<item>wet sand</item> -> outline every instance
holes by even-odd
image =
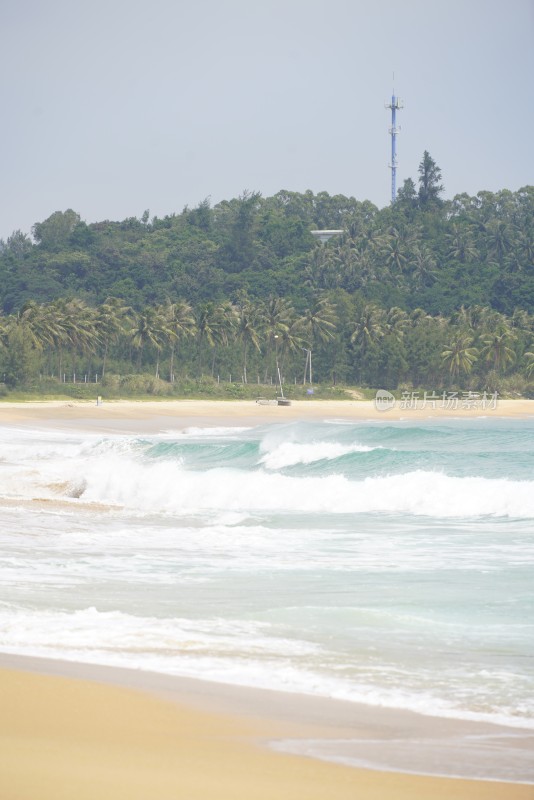
[[[276,742],[350,739],[364,743],[380,737],[384,749],[395,747],[399,735],[421,737],[425,732],[443,747],[461,731],[482,737],[488,729],[505,735],[508,730],[476,723],[461,723],[316,698],[245,689],[143,672],[5,655],[0,657],[0,796],[10,800],[140,800],[152,797],[161,800],[271,800],[277,796],[286,800],[319,799],[412,800],[434,798],[445,800],[533,800],[534,785],[422,776],[357,768],[275,751]],[[522,743],[524,750],[532,748],[532,731]]]

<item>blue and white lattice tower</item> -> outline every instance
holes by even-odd
[[[396,112],[404,107],[399,98],[395,96],[394,88],[393,91],[390,103],[386,103],[385,107],[391,110],[391,125],[389,129],[389,132],[391,136],[391,162],[390,166],[392,178],[391,185],[391,202],[394,203],[396,198],[396,175],[397,165],[396,142],[397,133],[400,132],[400,127],[397,127],[396,122]]]

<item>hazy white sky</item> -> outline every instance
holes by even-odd
[[[0,0],[1,173],[0,237],[7,238],[15,228],[29,233],[34,223],[70,206],[88,222],[141,215],[146,208],[159,217],[210,197],[213,204],[253,189],[268,197],[281,189],[325,191],[369,199],[381,208],[390,201],[390,157],[389,116],[383,104],[391,95],[393,70],[396,92],[406,104],[398,119],[403,129],[398,139],[398,186],[408,177],[415,179],[423,151],[427,149],[441,168],[447,197],[466,191],[516,189],[534,182],[533,142],[534,138],[534,0],[186,0]]]

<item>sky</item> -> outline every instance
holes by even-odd
[[[147,208],[151,217],[177,213],[210,197],[212,205],[254,190],[267,197],[282,189],[344,194],[385,207],[391,198],[389,112],[384,106],[394,89],[405,105],[399,116],[397,186],[409,177],[417,182],[419,162],[427,149],[442,171],[446,198],[464,192],[515,190],[534,183],[534,0],[149,0],[0,0],[0,102],[0,239],[19,229],[26,233],[57,210],[75,209],[87,223],[141,216]]]

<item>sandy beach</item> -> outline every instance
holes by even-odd
[[[54,426],[99,428],[103,430],[125,432],[138,429],[141,423],[143,431],[154,432],[170,427],[186,428],[201,424],[205,426],[251,426],[300,420],[374,420],[378,421],[444,418],[505,417],[519,419],[534,415],[534,400],[516,400],[497,400],[495,408],[483,405],[482,400],[464,405],[460,401],[457,407],[443,408],[441,402],[429,403],[422,407],[423,401],[418,399],[416,408],[405,408],[398,400],[394,407],[386,411],[378,411],[373,401],[319,401],[315,400],[295,401],[289,406],[277,406],[261,405],[252,401],[225,401],[191,400],[137,402],[124,400],[104,402],[99,406],[96,402],[76,401],[53,401],[14,403],[0,402],[0,423],[40,423]]]
[[[374,710],[348,709],[346,704],[222,686],[154,674],[3,655],[0,661],[1,712],[0,719],[0,795],[11,800],[108,800],[185,799],[196,800],[254,800],[318,798],[381,800],[414,800],[432,797],[447,800],[533,800],[534,785],[420,776],[355,768],[273,751],[269,744],[280,740],[382,736],[385,748],[398,726],[411,728],[412,735],[422,735],[421,724],[438,737],[454,735],[458,723]]]
[[[448,753],[448,775],[469,773],[469,764],[460,764],[465,736],[489,742],[484,758],[491,760],[491,740],[497,740],[513,759],[527,760],[534,749],[534,732],[319,698],[236,687],[148,672],[0,654],[0,798],[7,800],[137,800],[271,800],[279,797],[285,800],[355,800],[428,800],[534,800],[534,782],[466,779],[407,773],[424,773],[437,748]],[[471,408],[393,408],[383,413],[368,401],[295,401],[289,407],[259,405],[251,401],[196,401],[150,402],[118,401],[101,404],[71,401],[0,403],[0,425],[126,433],[177,430],[209,426],[253,426],[302,420],[375,420],[493,417],[522,419],[534,415],[534,400],[501,400],[494,409]],[[336,741],[336,753],[343,753],[342,743],[362,760],[375,764],[377,747],[393,753],[403,741],[421,754],[411,769],[394,771],[360,768],[313,758],[313,742]],[[299,755],[289,753],[293,742]]]

